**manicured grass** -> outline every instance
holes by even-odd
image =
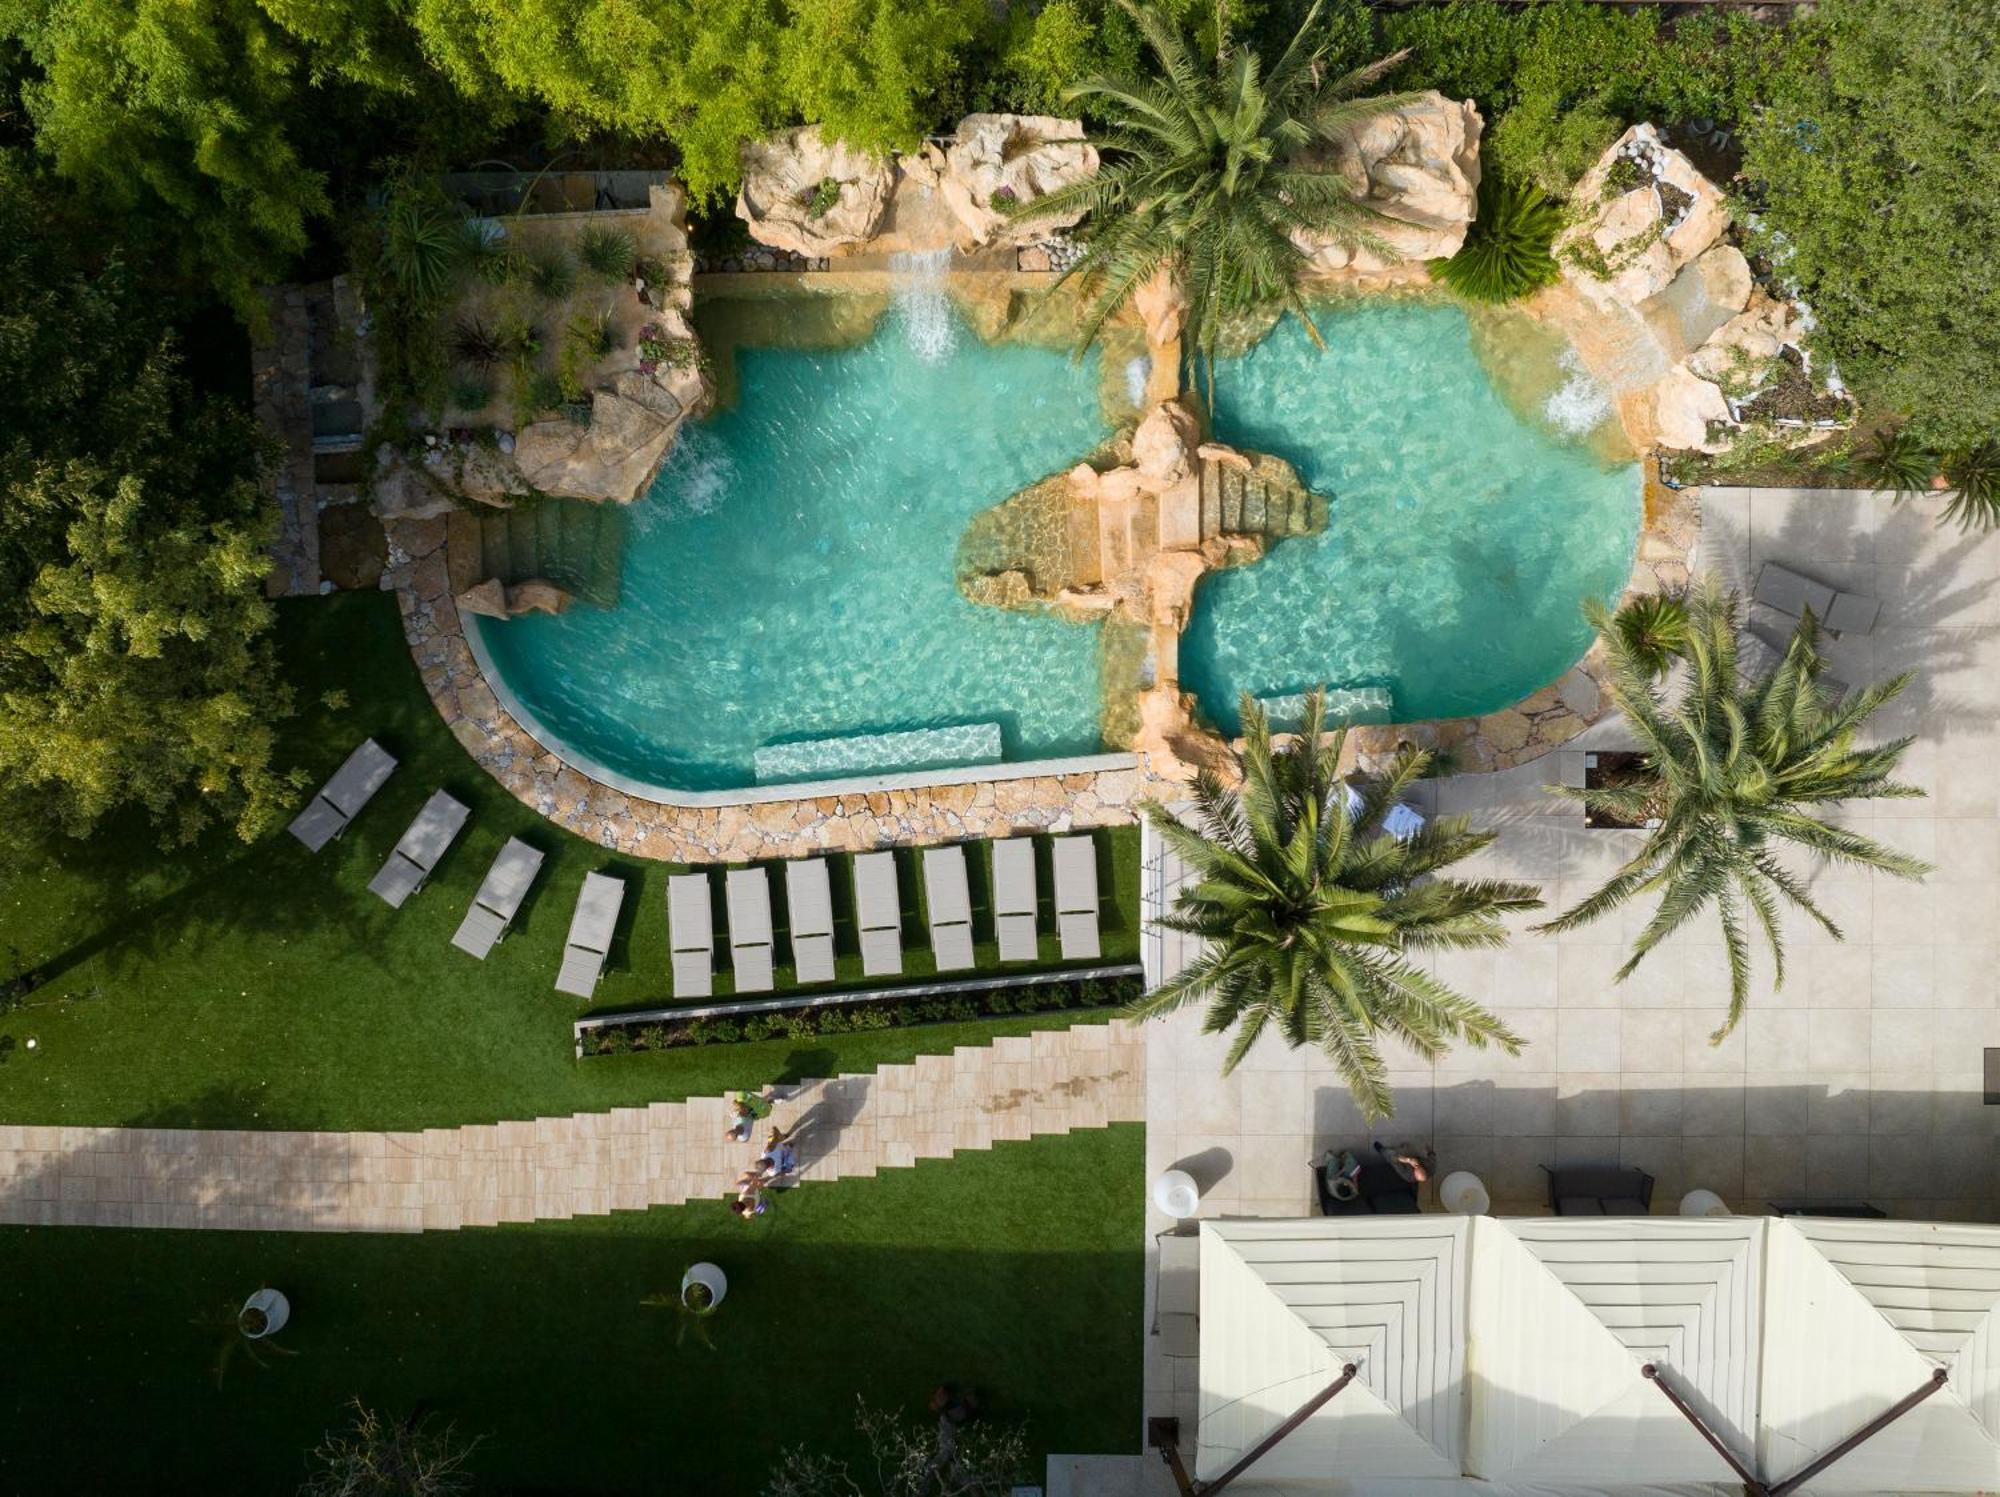
[[[283,755],[317,784],[363,736],[375,735],[402,765],[342,840],[314,858],[283,832],[248,848],[224,836],[183,855],[162,855],[144,825],[121,825],[47,859],[0,870],[0,975],[34,970],[47,980],[0,1023],[0,1119],[18,1122],[334,1128],[440,1126],[678,1098],[781,1078],[853,1070],[1068,1021],[1050,1016],[576,1062],[568,1026],[580,1007],[551,987],[575,897],[586,871],[606,870],[629,880],[624,918],[595,1009],[642,1007],[667,1002],[666,865],[620,856],[564,833],[515,800],[472,762],[433,711],[405,646],[393,598],[377,594],[303,600],[280,608],[285,659],[305,710],[287,728]],[[367,893],[366,883],[424,800],[441,785],[473,808],[471,823],[428,886],[397,912]],[[448,941],[491,859],[508,835],[522,835],[549,855],[513,933],[481,964],[452,948]],[[1137,836],[1131,827],[1099,834],[1106,962],[1137,958]],[[907,869],[908,981],[930,971]],[[973,857],[977,934],[988,938],[984,859]]]
[[[1025,1421],[1033,1451],[1133,1451],[1139,1440],[1143,1217],[1142,1130],[1129,1125],[1025,1143],[784,1194],[769,1215],[746,1225],[716,1202],[566,1223],[405,1237],[0,1228],[0,1304],[6,1308],[8,1436],[0,1441],[0,1491],[289,1493],[304,1475],[304,1455],[355,1394],[394,1417],[424,1401],[464,1432],[488,1435],[475,1460],[481,1490],[754,1494],[786,1446],[848,1449],[855,1397],[914,1412],[943,1380],[975,1385],[992,1417]],[[219,1391],[211,1371],[220,1336],[194,1323],[268,1283],[291,1297],[294,1321],[278,1340],[298,1352],[260,1369],[238,1360]],[[686,1265],[706,1258],[724,1267],[731,1289],[712,1323],[714,1350],[675,1341],[677,1315],[638,1306],[645,1294],[676,1290]]]

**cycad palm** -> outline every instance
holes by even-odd
[[[1157,806],[1148,806],[1148,818],[1193,876],[1160,926],[1204,940],[1207,948],[1186,969],[1134,1005],[1143,1016],[1205,1000],[1207,1033],[1236,1030],[1224,1069],[1232,1070],[1267,1027],[1292,1046],[1317,1045],[1333,1061],[1368,1118],[1387,1116],[1393,1109],[1378,1038],[1387,1033],[1429,1058],[1457,1040],[1517,1052],[1522,1041],[1497,1018],[1447,986],[1411,958],[1437,948],[1498,946],[1506,940],[1501,914],[1540,908],[1539,890],[1529,884],[1430,877],[1490,844],[1493,833],[1471,831],[1464,817],[1437,818],[1401,840],[1383,831],[1384,817],[1429,765],[1428,754],[1406,748],[1386,771],[1358,787],[1360,802],[1353,814],[1337,767],[1345,734],[1324,739],[1324,701],[1315,692],[1298,736],[1274,750],[1266,716],[1246,697],[1240,791],[1205,770],[1194,781],[1195,827],[1187,826]]]
[[[1610,662],[1608,692],[1640,740],[1646,759],[1643,783],[1606,789],[1559,788],[1590,808],[1659,819],[1640,851],[1597,891],[1540,928],[1557,932],[1578,927],[1637,897],[1658,894],[1659,904],[1617,975],[1621,980],[1663,941],[1711,906],[1720,922],[1732,982],[1728,1017],[1711,1038],[1718,1043],[1741,1019],[1748,996],[1750,964],[1749,921],[1761,931],[1774,961],[1774,985],[1785,977],[1779,901],[1789,901],[1837,939],[1843,935],[1795,871],[1779,860],[1784,844],[1842,863],[1919,879],[1929,865],[1809,813],[1848,800],[1921,796],[1923,791],[1890,778],[1911,738],[1857,748],[1854,736],[1874,713],[1909,684],[1908,672],[1837,699],[1816,683],[1824,668],[1811,615],[1802,620],[1778,666],[1747,683],[1738,676],[1739,601],[1709,578],[1687,598],[1685,637],[1675,650],[1685,669],[1663,684],[1628,632],[1599,605],[1590,610]]]
[[[1402,53],[1330,80],[1325,78],[1325,47],[1308,40],[1316,34],[1317,3],[1283,54],[1267,71],[1256,52],[1219,35],[1215,56],[1198,60],[1178,25],[1160,9],[1119,0],[1135,20],[1157,63],[1158,77],[1100,76],[1072,85],[1064,98],[1089,104],[1112,125],[1098,141],[1107,163],[1096,176],[1036,201],[1023,211],[1033,217],[1087,210],[1084,257],[1068,272],[1081,278],[1092,299],[1079,344],[1086,346],[1139,287],[1161,269],[1178,279],[1188,302],[1185,339],[1190,352],[1209,360],[1230,318],[1278,307],[1291,308],[1318,340],[1298,289],[1309,260],[1293,241],[1295,231],[1332,236],[1392,254],[1368,228],[1379,216],[1355,198],[1340,175],[1301,164],[1301,153],[1396,99],[1356,97],[1400,61]]]

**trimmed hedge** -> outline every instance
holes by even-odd
[[[679,1021],[650,1016],[627,1023],[611,1022],[583,1031],[578,1038],[579,1055],[587,1057],[785,1038],[801,1040],[822,1036],[1025,1014],[1120,1007],[1138,998],[1143,990],[1143,978],[1134,974],[1028,986],[977,988],[926,997],[870,1000],[861,995],[853,1004],[772,1010],[739,1018],[711,1017]]]

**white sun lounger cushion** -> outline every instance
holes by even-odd
[[[673,994],[678,997],[701,997],[713,993],[713,925],[712,892],[707,875],[694,873],[669,876],[667,895],[669,918]]]
[[[802,984],[829,982],[836,976],[833,915],[828,870],[824,858],[791,861],[785,865],[786,895],[795,980]]]
[[[735,989],[738,993],[765,992],[774,988],[772,916],[768,873],[762,868],[731,870],[725,876],[725,893],[728,916],[731,959]]]
[[[894,975],[902,971],[901,918],[895,862],[891,853],[881,852],[857,855],[853,860],[854,892],[864,975]]]
[[[396,767],[397,760],[371,738],[358,745],[290,826],[291,833],[310,850],[317,852],[329,841],[338,837],[385,782]]]
[[[1033,842],[1027,838],[999,839],[992,844],[994,910],[1000,957],[1002,961],[1032,961],[1038,957],[1037,924],[1037,881]]]
[[[1072,960],[1096,957],[1101,951],[1098,928],[1098,891],[1096,858],[1093,840],[1086,836],[1059,837],[1052,843],[1058,931],[1063,959]]]
[[[398,907],[422,887],[469,817],[469,808],[441,789],[427,801],[368,887],[392,907]]]
[[[927,849],[922,857],[935,966],[938,971],[965,970],[975,965],[967,871],[963,847],[952,846]]]
[[[593,995],[613,939],[625,892],[623,880],[595,872],[587,874],[575,908],[556,985],[557,990],[586,1000]]]

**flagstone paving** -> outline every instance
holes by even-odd
[[[603,1214],[722,1196],[758,1149],[726,1138],[728,1098],[713,1098],[452,1129],[343,1133],[0,1125],[0,1222],[226,1230],[421,1231]],[[993,1044],[779,1089],[771,1123],[797,1131],[801,1183],[863,1176],[1005,1141],[1144,1119],[1144,1043],[1135,1025],[1115,1021],[998,1039]]]

